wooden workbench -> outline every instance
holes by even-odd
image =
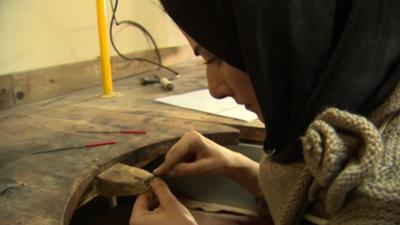
[[[7,110],[0,111],[0,125],[2,129],[0,140],[0,224],[5,225],[27,224],[36,225],[68,224],[75,209],[97,175],[117,162],[122,162],[132,165],[141,166],[168,150],[171,145],[187,131],[196,130],[222,144],[234,144],[239,140],[239,133],[234,127],[241,129],[241,138],[259,141],[263,139],[263,125],[259,122],[246,123],[240,121],[192,111],[154,102],[153,98],[205,88],[206,84],[203,65],[196,60],[175,67],[183,76],[174,82],[176,88],[171,92],[164,91],[158,85],[142,86],[138,80],[139,76],[152,76],[152,72],[114,82],[114,89],[122,95],[111,99],[100,98],[95,95],[101,93],[101,87],[94,87],[71,94]],[[117,141],[116,145],[44,154],[32,155],[33,152],[109,140]],[[79,133],[80,130],[121,130],[123,129],[144,129],[148,133],[144,135],[96,134]]]

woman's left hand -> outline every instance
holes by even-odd
[[[167,225],[172,224],[197,225],[196,221],[186,207],[182,205],[170,191],[167,185],[161,179],[155,178],[151,184],[153,193],[147,192],[139,196],[138,197],[133,208],[132,213],[130,220],[130,225]],[[154,206],[155,204],[154,197],[156,197],[158,201],[158,205]]]

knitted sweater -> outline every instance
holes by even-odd
[[[309,126],[302,138],[304,159],[301,161],[289,164],[281,164],[271,161],[267,155],[263,157],[260,163],[260,185],[267,203],[275,225],[286,225],[299,224],[306,212],[327,219],[329,225],[391,225],[400,224],[400,84],[390,97],[367,118],[333,108],[328,109],[319,115]]]

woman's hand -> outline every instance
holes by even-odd
[[[133,208],[132,213],[130,220],[130,225],[168,225],[172,224],[193,225],[197,225],[196,221],[191,214],[175,197],[170,191],[168,187],[161,179],[155,178],[151,184],[153,193],[151,192],[147,192],[139,196],[138,197]]]
[[[238,154],[226,148],[211,141],[195,131],[191,131],[183,136],[167,153],[165,157],[165,161],[157,168],[152,172],[158,175],[180,176],[197,175],[226,175],[227,171],[234,165],[234,161]]]
[[[167,153],[165,157],[165,161],[157,168],[152,172],[157,175],[181,176],[196,175],[219,175],[228,177],[236,182],[252,193],[257,196],[261,196],[261,191],[258,180],[258,172],[259,164],[256,162],[241,154],[230,150],[206,138],[197,132],[191,131],[183,136]]]

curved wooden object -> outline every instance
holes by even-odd
[[[64,225],[68,224],[76,208],[85,192],[90,188],[95,177],[100,173],[119,162],[140,167],[149,161],[164,153],[186,132],[196,130],[222,144],[233,144],[237,142],[239,135],[237,131],[231,128],[215,124],[176,119],[145,116],[134,114],[95,110],[86,108],[83,112],[79,107],[64,107],[60,109],[47,110],[43,109],[30,111],[30,115],[15,113],[1,114],[2,127],[5,132],[0,137],[1,154],[0,161],[0,220],[2,225],[30,224],[51,225]],[[36,155],[30,153],[58,147],[115,139],[117,144],[108,146]],[[148,133],[144,135],[96,134],[87,134],[77,133],[78,130],[111,130],[128,128],[145,129]]]
[[[70,95],[0,112],[0,125],[1,129],[0,144],[0,225],[28,224],[33,225],[67,225],[77,206],[92,188],[95,177],[117,163],[122,162],[129,165],[140,167],[167,151],[186,131],[197,130],[220,144],[231,145],[237,142],[239,134],[236,130],[222,125],[229,125],[240,129],[242,138],[258,141],[265,139],[263,125],[258,121],[249,123],[180,108],[154,102],[155,98],[167,95],[157,86],[142,86],[137,82],[138,77],[154,76],[150,73],[127,79],[116,81],[115,86],[125,95],[112,99],[104,99],[95,97],[99,87],[89,88]],[[174,93],[182,93],[207,87],[204,72],[204,66],[196,60],[174,67],[185,75],[180,79],[174,80]],[[115,145],[35,155],[30,153],[51,149],[112,140],[118,141]],[[77,132],[85,130],[99,131],[122,129],[144,129],[148,133],[144,135],[100,134],[86,134]],[[23,84],[26,89],[34,85],[41,85],[46,93],[52,91],[54,87],[35,80]],[[75,81],[65,76],[62,81],[73,86]]]
[[[150,181],[154,178],[153,174],[143,169],[136,167],[129,166],[125,164],[120,163],[116,163],[116,164],[99,174],[95,180],[94,191],[99,195],[110,197],[121,196],[133,196],[138,195],[147,191],[151,189]]]

